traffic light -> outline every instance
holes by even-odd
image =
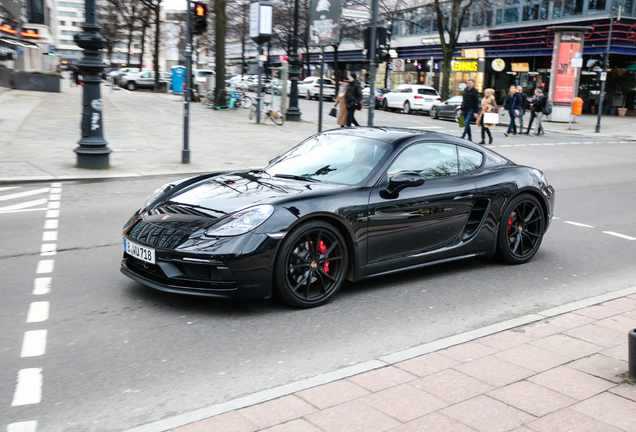
[[[389,51],[388,39],[391,34],[388,28],[379,25],[376,29],[376,53],[378,61],[381,62],[389,61],[391,58]],[[371,37],[371,27],[363,28],[364,52],[365,58],[370,59]]]
[[[204,33],[207,29],[207,9],[205,4],[197,2],[193,2],[193,29],[192,34],[199,35]]]

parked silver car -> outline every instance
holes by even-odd
[[[120,81],[120,86],[132,91],[136,90],[138,88],[154,88],[155,82],[155,71],[143,71],[135,74],[128,74],[122,77]],[[160,71],[160,87],[163,88],[170,82],[172,74]]]

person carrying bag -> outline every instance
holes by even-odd
[[[336,110],[337,124],[343,127],[347,127],[347,114],[348,116],[347,108],[345,100],[345,96],[348,84],[344,81],[340,83],[339,91],[337,97],[335,101],[335,107],[332,111]]]
[[[487,134],[489,138],[489,144],[492,144],[493,140],[491,132],[489,128],[498,124],[498,115],[495,111],[497,106],[494,96],[494,91],[492,88],[484,89],[484,97],[482,100],[482,106],[481,111],[477,120],[477,127],[481,126],[481,138],[480,145],[485,145],[485,135]]]

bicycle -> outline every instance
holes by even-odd
[[[273,109],[266,108],[272,103],[263,101],[263,103],[266,109],[261,109],[261,113],[265,115],[265,120],[268,118],[272,120],[272,122],[278,125],[282,125],[284,122],[284,118],[281,113]],[[249,118],[250,120],[254,118],[256,114],[257,107],[256,101],[250,108]]]

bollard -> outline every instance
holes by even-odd
[[[632,329],[628,335],[628,373],[629,377],[636,380],[636,329]]]

